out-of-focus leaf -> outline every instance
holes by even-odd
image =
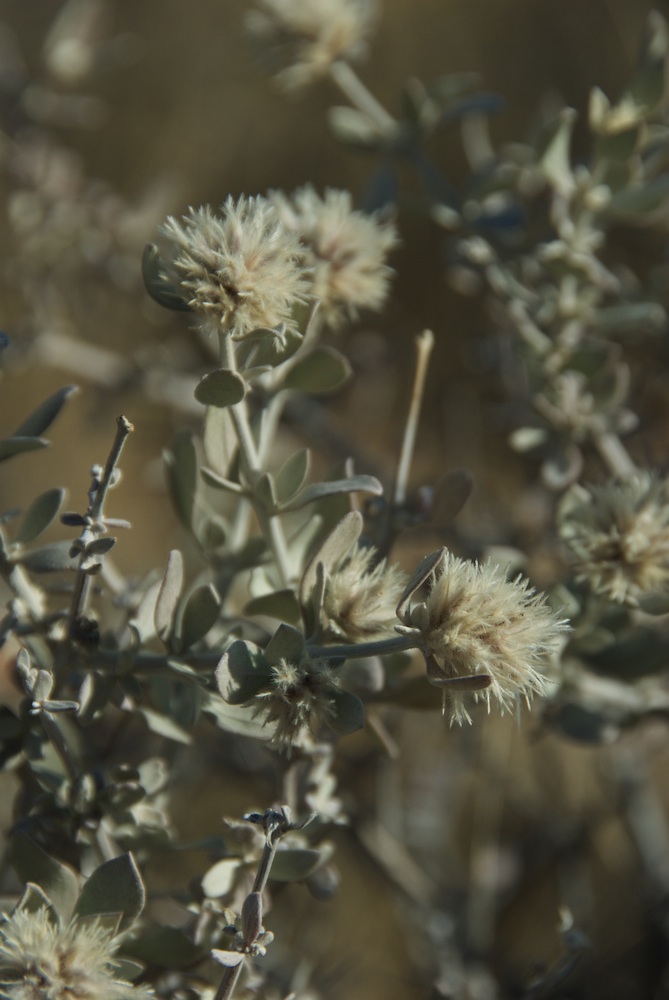
[[[303,486],[308,474],[310,462],[310,450],[306,448],[298,451],[289,457],[276,474],[274,482],[277,502],[281,504],[287,503],[293,499]]]
[[[374,700],[383,703],[396,704],[406,709],[423,710],[433,710],[442,708],[443,700],[442,692],[428,682],[426,677],[422,676],[412,677],[401,683],[380,693]]]
[[[36,538],[50,525],[57,515],[66,492],[61,488],[54,488],[45,492],[35,499],[24,516],[17,534],[17,541],[23,544],[27,544]]]
[[[169,553],[166,567],[158,594],[155,606],[154,618],[156,633],[162,641],[168,645],[173,631],[176,610],[183,586],[183,561],[180,551],[175,549]]]
[[[553,126],[552,132],[542,155],[541,164],[544,174],[557,191],[566,196],[570,194],[574,186],[574,180],[571,165],[570,150],[572,133],[577,115],[573,109],[565,108],[560,113]]]
[[[104,555],[112,549],[116,543],[117,539],[112,536],[104,536],[93,539],[86,547],[86,555]]]
[[[255,499],[266,511],[271,512],[275,511],[277,506],[274,478],[270,473],[264,472],[257,476],[253,484],[252,492]]]
[[[88,878],[76,903],[75,915],[81,917],[118,913],[122,915],[119,927],[124,930],[131,926],[143,910],[145,901],[145,892],[142,879],[132,854],[127,853],[103,863]]]
[[[124,945],[124,950],[144,963],[161,968],[174,969],[185,969],[204,959],[208,952],[198,945],[179,928],[166,926],[160,927],[146,927]]]
[[[16,910],[25,912],[34,913],[40,910],[46,910],[51,921],[56,927],[58,924],[58,915],[51,901],[46,893],[42,890],[40,886],[29,882],[26,886],[20,899],[16,906]]]
[[[307,848],[282,848],[280,845],[275,854],[270,873],[270,878],[282,882],[294,882],[301,881],[309,876],[322,862],[322,857],[319,851]]]
[[[187,650],[205,636],[217,621],[221,605],[220,598],[213,585],[207,584],[197,588],[188,596],[180,624],[179,635],[181,650]]]
[[[351,692],[344,690],[339,690],[334,692],[331,699],[334,706],[334,714],[326,720],[328,727],[338,735],[347,735],[364,727],[365,717],[364,707],[360,698]]]
[[[195,389],[195,397],[202,405],[223,408],[239,403],[245,396],[247,389],[244,379],[236,371],[220,368],[212,371],[205,375],[198,383]]]
[[[17,832],[12,837],[9,849],[10,862],[21,882],[32,882],[39,886],[48,897],[61,918],[66,921],[71,917],[78,894],[78,880],[74,872],[63,864],[50,856],[35,843],[21,832]]]
[[[638,69],[625,95],[630,98],[649,112],[653,111],[662,100],[665,94],[667,53],[669,48],[669,33],[666,20],[658,11],[651,11],[648,18],[648,32]]]
[[[362,492],[380,496],[383,492],[383,488],[379,480],[372,476],[366,475],[357,475],[348,479],[322,482],[311,485],[303,490],[289,503],[281,507],[285,511],[292,511],[300,509],[323,498],[338,494],[346,494],[356,492]]]
[[[210,955],[215,961],[227,968],[235,968],[243,961],[244,957],[243,953],[236,951],[231,951],[219,949],[212,949]]]
[[[346,106],[336,106],[329,109],[327,117],[329,126],[335,137],[341,142],[355,148],[377,150],[385,144],[376,127],[370,123],[369,117],[353,108]]]
[[[350,378],[352,371],[350,363],[339,351],[327,346],[318,346],[297,361],[287,374],[284,383],[285,387],[310,393],[326,393],[336,390]]]
[[[16,436],[6,439],[0,441],[0,462],[7,460],[23,453],[41,449],[48,446],[49,442],[39,437],[21,436]]]
[[[181,431],[175,437],[171,451],[167,451],[164,456],[168,475],[168,484],[175,509],[182,522],[189,530],[192,528],[193,510],[198,478],[198,461],[193,434],[189,431]]]
[[[59,414],[69,397],[79,389],[76,385],[68,385],[59,390],[41,404],[15,431],[13,437],[36,438],[41,438],[42,434],[47,430]]]
[[[254,706],[248,706],[227,701],[217,695],[212,695],[205,699],[203,706],[203,711],[210,715],[218,727],[226,732],[256,739],[268,739],[272,737],[273,726],[257,716]]]
[[[201,889],[208,898],[219,898],[225,895],[232,889],[236,875],[240,868],[241,863],[239,858],[225,858],[215,863],[204,875],[201,882]]]
[[[608,332],[615,332],[631,330],[635,332],[651,329],[660,329],[665,325],[667,318],[666,312],[660,303],[650,302],[628,302],[620,305],[607,307],[599,310],[595,313],[594,322],[599,329]]]
[[[583,655],[590,665],[606,675],[629,681],[666,670],[669,665],[669,639],[659,634],[656,629],[639,627],[622,636],[615,642]]]
[[[617,726],[601,712],[575,703],[565,703],[550,706],[549,710],[544,713],[544,717],[550,726],[565,736],[582,743],[591,744],[599,744],[603,742],[610,742],[617,732]]]
[[[258,615],[263,615],[293,624],[299,623],[300,617],[300,609],[296,596],[292,590],[283,590],[257,597],[248,602],[244,609],[244,613],[249,616]]]
[[[32,572],[38,573],[43,572],[53,572],[76,568],[77,560],[72,558],[70,554],[71,545],[70,541],[60,541],[45,545],[37,549],[22,554],[17,561],[27,569]]]
[[[184,295],[179,289],[177,284],[171,280],[157,248],[153,243],[147,243],[144,249],[142,257],[142,276],[148,294],[160,305],[171,310],[187,312],[192,311]]]
[[[192,737],[189,733],[170,718],[146,707],[141,707],[138,710],[145,720],[149,729],[156,734],[167,738],[173,741],[187,745],[192,744]]]
[[[664,206],[669,196],[669,174],[664,173],[646,183],[636,182],[615,193],[609,203],[607,210],[610,214],[617,215],[625,218],[650,213]]]
[[[436,485],[434,501],[432,509],[431,520],[440,525],[447,525],[454,519],[464,506],[471,494],[473,483],[471,474],[466,469],[456,469],[442,477]]]

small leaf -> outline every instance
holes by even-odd
[[[167,646],[172,634],[177,605],[181,594],[183,583],[183,561],[180,551],[175,549],[169,553],[165,571],[156,602],[154,616],[156,633]]]
[[[40,886],[29,882],[26,886],[20,899],[16,905],[16,911],[20,911],[34,913],[40,910],[46,910],[54,925],[58,926],[58,915],[48,895],[42,890]]]
[[[0,462],[10,459],[20,454],[44,448],[48,446],[49,442],[39,437],[21,436],[16,436],[6,439],[0,441]]]
[[[206,951],[194,942],[184,931],[177,927],[154,927],[144,929],[130,941],[124,943],[124,950],[141,961],[160,968],[177,969],[187,969],[206,957]]]
[[[70,555],[71,544],[68,540],[51,543],[34,550],[25,553],[16,560],[30,572],[53,572],[76,568],[77,563]]]
[[[297,664],[302,660],[305,650],[305,637],[299,630],[287,624],[282,623],[272,637],[265,650],[265,658],[268,664],[275,665],[281,660]]]
[[[346,494],[356,492],[363,492],[379,496],[383,494],[383,488],[379,480],[372,476],[366,475],[356,475],[348,479],[329,481],[314,484],[301,491],[290,503],[283,505],[282,510],[287,511],[298,510],[323,498],[338,494]]]
[[[369,116],[353,108],[346,106],[336,106],[329,109],[327,117],[329,126],[336,139],[350,147],[364,149],[378,149],[385,144],[383,137],[379,135],[378,127],[370,123]]]
[[[192,527],[193,511],[198,479],[198,461],[193,434],[189,431],[181,431],[176,435],[172,446],[172,450],[165,453],[169,489],[175,509],[183,524],[190,530]]]
[[[14,433],[13,437],[41,438],[42,434],[47,430],[59,414],[69,397],[79,389],[76,385],[68,385],[59,390],[46,400],[26,419]]]
[[[228,968],[233,968],[238,966],[244,959],[244,954],[237,951],[230,951],[218,949],[212,949],[210,953],[211,957],[220,964]]]
[[[308,474],[310,463],[310,450],[306,448],[298,451],[290,456],[275,475],[275,491],[278,505],[287,503],[292,500],[303,486]]]
[[[10,862],[22,883],[32,882],[39,886],[51,901],[58,914],[66,921],[70,918],[77,898],[78,890],[78,881],[75,872],[47,854],[37,844],[19,831],[11,839],[9,850]]]
[[[410,578],[399,600],[396,611],[398,618],[402,619],[405,611],[412,597],[436,570],[443,560],[446,552],[445,548],[441,548],[435,552],[423,558]]]
[[[225,858],[215,863],[205,874],[201,881],[201,889],[208,898],[219,898],[227,894],[233,887],[236,874],[240,870],[241,858]]]
[[[156,734],[176,742],[186,745],[192,744],[192,737],[188,732],[168,717],[147,707],[142,707],[137,710],[144,718],[150,731]]]
[[[157,248],[153,243],[147,243],[144,249],[142,257],[142,277],[148,294],[160,305],[171,310],[188,312],[192,311],[184,295],[180,290],[175,282],[171,280]]]
[[[215,671],[216,685],[224,701],[231,705],[241,705],[248,701],[271,682],[272,673],[261,652],[255,649],[252,651],[247,643],[241,640],[236,640],[223,655]]]
[[[35,499],[25,514],[17,534],[17,541],[23,544],[27,544],[36,538],[50,525],[57,515],[66,492],[61,488],[55,488],[47,491]]]
[[[273,476],[269,472],[264,472],[257,476],[253,483],[252,494],[255,500],[269,513],[273,513],[277,508],[277,503]]]
[[[75,907],[75,915],[79,917],[95,916],[109,913],[122,915],[119,928],[124,931],[131,926],[143,910],[145,901],[145,892],[141,876],[133,857],[130,852],[105,862],[95,869],[84,885]]]
[[[248,602],[244,609],[244,614],[249,616],[262,615],[275,618],[293,624],[299,623],[300,617],[300,608],[294,591],[287,589],[257,597]]]
[[[362,516],[358,511],[351,511],[342,518],[318,549],[306,566],[300,586],[299,599],[300,603],[307,620],[307,626],[310,634],[315,622],[310,620],[315,610],[311,607],[313,595],[319,578],[319,565],[326,570],[344,556],[357,542],[362,532],[363,523]],[[319,609],[315,609],[316,616]]]
[[[334,391],[343,385],[350,377],[352,373],[351,365],[343,355],[333,348],[326,346],[320,346],[315,348],[308,354],[297,360],[285,377],[284,384],[285,388],[298,390],[311,393],[326,393]]]
[[[364,727],[365,717],[364,707],[360,698],[348,690],[339,690],[334,692],[331,699],[334,705],[334,715],[327,720],[328,727],[339,736],[347,735]]]
[[[282,882],[296,882],[307,878],[322,862],[322,857],[320,851],[304,848],[284,848],[280,846],[277,850],[270,871],[270,878]]]
[[[195,389],[195,398],[203,405],[224,408],[240,402],[246,394],[247,386],[241,375],[231,370],[220,368],[209,373],[200,380]]]
[[[553,126],[553,132],[541,159],[541,165],[546,177],[559,193],[569,197],[574,187],[574,180],[570,158],[570,149],[572,133],[577,115],[572,108],[564,108],[560,113]]]
[[[106,536],[93,539],[90,543],[87,544],[85,551],[87,555],[103,555],[110,551],[116,543],[116,538],[111,536]]]
[[[180,624],[179,632],[180,646],[182,650],[188,649],[205,636],[217,621],[221,605],[220,597],[213,585],[209,584],[196,588],[188,597]]]

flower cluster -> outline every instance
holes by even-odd
[[[305,657],[299,664],[282,659],[270,667],[271,675],[270,684],[256,696],[257,700],[256,714],[262,715],[265,724],[273,728],[271,741],[278,747],[288,752],[293,748],[302,745],[309,732],[329,723],[334,719],[336,712],[333,696],[338,689],[338,683],[332,669],[326,662]]]
[[[387,296],[389,278],[393,271],[384,263],[389,253],[398,243],[396,228],[389,222],[383,222],[376,216],[353,210],[351,195],[347,191],[327,189],[323,198],[309,185],[305,185],[288,197],[280,192],[272,192],[269,197],[285,227],[298,236],[304,249],[304,264],[310,271],[313,297],[319,301],[320,314],[330,327],[338,327],[348,318],[355,318],[361,308],[379,310]]]
[[[257,328],[271,329],[284,324],[292,326],[292,311],[296,303],[305,300],[308,284],[301,260],[301,250],[297,237],[282,224],[274,208],[264,197],[227,198],[218,216],[208,206],[190,210],[181,222],[170,216],[162,231],[173,244],[173,266],[191,309],[211,321],[218,329],[230,333],[233,339],[241,339]]]
[[[666,592],[669,588],[669,486],[666,481],[644,472],[639,473],[622,483],[612,483],[606,486],[574,487],[563,502],[560,514],[560,533],[573,554],[576,580],[586,584],[594,592],[616,603],[637,606],[644,596]]]
[[[325,632],[328,636],[339,641],[359,642],[385,638],[390,635],[397,622],[395,609],[405,584],[405,575],[398,566],[387,566],[385,560],[375,563],[377,555],[375,548],[357,546],[353,552],[328,574],[323,600],[323,617],[327,623]]]
[[[568,623],[557,618],[544,595],[536,592],[526,579],[507,580],[502,569],[491,563],[481,564],[460,559],[447,552],[441,561],[426,601],[406,610],[402,617],[405,628],[418,630],[421,634],[421,645],[427,661],[429,680],[444,691],[444,711],[448,707],[452,722],[472,721],[465,706],[465,697],[471,693],[475,701],[484,700],[490,710],[491,699],[495,699],[502,711],[511,709],[522,697],[528,704],[534,694],[544,693],[545,680],[540,670],[550,655],[556,652]]]
[[[11,1000],[103,1000],[150,1000],[154,993],[141,987],[135,986],[116,976],[113,955],[115,944],[113,935],[96,921],[76,921],[60,926],[45,906],[35,911],[19,908],[0,925],[0,995]]]
[[[257,0],[257,5],[247,16],[247,27],[251,35],[281,68],[277,74],[277,81],[287,89],[303,86],[326,74],[333,63],[338,60],[355,61],[365,53],[367,41],[375,22],[376,6],[374,0]]]

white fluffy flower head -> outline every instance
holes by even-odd
[[[296,303],[304,301],[308,289],[298,238],[281,223],[274,208],[264,197],[228,198],[217,216],[209,206],[191,210],[179,221],[171,216],[162,229],[173,245],[173,267],[191,308],[235,339],[241,339],[255,329],[292,325],[292,311]]]

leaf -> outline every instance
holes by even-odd
[[[261,652],[254,647],[253,652],[247,643],[237,639],[224,653],[216,668],[215,679],[218,690],[225,702],[231,705],[241,705],[248,701],[271,682],[272,672]]]
[[[172,634],[177,605],[181,594],[183,583],[183,560],[179,550],[174,549],[170,551],[162,581],[155,606],[154,619],[156,633],[163,642],[169,646],[169,641]]]
[[[471,474],[466,469],[456,469],[442,477],[437,484],[435,491],[435,495],[430,519],[440,526],[449,524],[462,509],[471,494],[473,483]]]
[[[573,109],[564,107],[558,116],[554,124],[552,134],[541,157],[541,165],[546,177],[559,193],[569,196],[574,187],[574,180],[570,158],[570,149],[572,133],[577,115]]]
[[[306,448],[296,452],[287,459],[275,475],[274,484],[276,497],[278,504],[285,504],[292,500],[303,486],[308,474],[310,463],[310,450]]]
[[[69,569],[76,569],[77,560],[72,558],[70,554],[71,545],[70,541],[60,541],[45,545],[37,549],[22,554],[16,561],[30,571],[38,573],[43,572],[54,572]]]
[[[297,664],[302,660],[305,652],[305,638],[302,632],[288,624],[281,623],[265,648],[265,660],[270,665],[275,665],[281,660]]]
[[[293,624],[299,623],[300,617],[300,608],[294,591],[287,589],[259,596],[248,602],[244,609],[244,614],[250,616],[262,615],[275,618]]]
[[[446,552],[445,548],[441,548],[422,559],[411,576],[398,602],[397,609],[397,615],[401,620],[405,611],[413,596],[436,570],[443,560]]]
[[[371,124],[368,116],[353,108],[346,106],[336,106],[329,109],[327,116],[328,124],[336,139],[349,146],[362,149],[377,149],[384,145],[384,139],[379,134],[377,127]]]
[[[103,863],[93,872],[84,885],[75,907],[75,916],[83,917],[107,914],[122,914],[119,929],[126,930],[131,926],[143,910],[145,902],[145,891],[141,876],[133,857],[130,852]]]
[[[130,941],[124,944],[124,949],[134,957],[150,965],[172,969],[185,969],[204,959],[207,953],[205,949],[198,945],[178,927],[147,927]]]
[[[220,598],[214,586],[207,584],[197,588],[188,596],[181,620],[179,631],[180,646],[182,651],[188,649],[205,636],[215,624],[219,615],[221,604]]]
[[[296,882],[307,878],[322,862],[322,854],[317,850],[305,848],[282,848],[280,845],[275,854],[269,877],[276,881],[285,882]]]
[[[241,863],[241,858],[225,858],[215,863],[205,874],[201,881],[201,889],[208,898],[220,898],[229,892],[233,887],[235,876],[240,869]]]
[[[144,718],[151,732],[176,742],[189,746],[192,742],[192,737],[188,732],[168,717],[147,707],[141,707],[137,710]]]
[[[93,539],[86,547],[85,551],[87,556],[90,555],[104,555],[112,549],[116,543],[116,538],[112,536],[106,536]]]
[[[635,182],[614,194],[607,207],[607,211],[614,215],[625,217],[649,213],[663,207],[669,195],[669,174],[664,173],[647,182]]]
[[[213,371],[204,376],[198,383],[194,392],[195,398],[203,405],[224,408],[240,402],[246,394],[247,386],[241,375],[231,370],[220,368]]]
[[[142,277],[148,294],[160,305],[171,310],[187,312],[192,311],[186,299],[176,283],[171,280],[157,248],[153,243],[147,243],[143,251],[141,264],[142,270]]]
[[[65,492],[62,488],[54,488],[45,492],[35,499],[25,514],[17,533],[17,541],[23,544],[29,543],[37,537],[50,525],[57,515],[63,501]]]
[[[32,882],[39,886],[48,897],[60,917],[67,922],[70,918],[78,895],[78,881],[74,872],[63,864],[50,856],[22,832],[16,832],[11,839],[9,849],[10,862],[21,882],[25,883]]]
[[[344,556],[357,542],[362,532],[363,524],[362,515],[357,511],[351,511],[339,522],[318,549],[309,562],[305,569],[300,586],[299,600],[304,613],[309,617],[313,595],[318,579],[318,568],[320,564],[326,570]],[[310,631],[315,622],[306,622]],[[318,615],[318,608],[314,612]]]
[[[188,529],[192,529],[193,510],[198,478],[198,459],[193,434],[189,431],[181,431],[175,437],[171,451],[167,451],[164,456],[167,468],[168,484],[175,509],[182,522]]]
[[[282,506],[282,511],[296,511],[323,498],[338,494],[346,494],[354,492],[363,492],[379,496],[383,494],[383,487],[376,477],[365,475],[356,475],[348,479],[329,481],[314,484],[301,491],[291,502]]]
[[[32,913],[38,912],[40,910],[46,910],[49,917],[56,926],[58,925],[58,915],[48,895],[42,890],[40,886],[30,882],[26,885],[21,897],[16,905],[16,911],[22,911]]]
[[[327,720],[328,727],[338,735],[347,735],[363,728],[365,720],[364,706],[360,698],[348,690],[337,690],[333,694],[331,699],[334,705],[334,715]]]
[[[285,388],[311,393],[326,393],[334,391],[340,387],[351,377],[352,369],[348,360],[339,351],[327,346],[319,346],[295,362],[287,374],[284,381]]]
[[[60,389],[41,404],[15,431],[13,437],[40,438],[45,431],[50,427],[71,395],[78,391],[78,387],[74,385],[69,385]]]
[[[10,459],[20,454],[44,448],[48,446],[49,442],[39,437],[21,436],[16,436],[6,439],[0,441],[0,462]]]

